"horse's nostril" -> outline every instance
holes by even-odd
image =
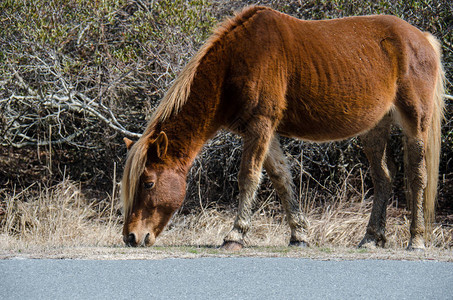
[[[144,245],[148,245],[150,237],[150,233],[147,233],[145,237],[144,243],[146,244]]]
[[[136,246],[136,238],[134,233],[131,233],[129,234],[123,238],[124,242],[129,246]]]

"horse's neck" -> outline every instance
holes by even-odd
[[[187,99],[178,112],[161,123],[161,130],[167,133],[169,142],[167,154],[188,171],[195,158],[205,143],[209,139],[219,130],[222,125],[221,114],[219,114],[222,96],[223,86],[223,82],[225,75],[226,65],[228,61],[223,53],[218,50],[211,49],[202,59],[197,67],[196,72],[191,83],[190,92]]]
[[[217,86],[212,86],[212,82],[207,82],[197,78],[194,82],[190,95],[187,101],[178,113],[161,123],[161,130],[166,133],[169,141],[167,155],[174,161],[178,163],[187,171],[202,148],[205,143],[219,130],[222,125],[217,116],[220,103],[220,93],[221,89]]]

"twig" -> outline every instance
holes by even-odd
[[[45,95],[43,100],[38,96],[23,96],[13,95],[9,98],[12,100],[22,100],[27,102],[27,100],[35,100],[39,101],[41,105],[51,108],[57,109],[61,109],[63,108],[75,112],[79,113],[83,111],[89,115],[103,122],[108,126],[118,132],[129,137],[134,138],[138,138],[142,135],[127,130],[118,122],[116,118],[109,119],[103,115],[98,111],[91,106],[84,103],[80,101],[75,97],[52,94],[53,95]],[[108,111],[109,115],[114,117],[113,113],[104,106],[102,107]],[[78,92],[77,95],[81,95]]]
[[[27,140],[28,140],[28,142],[16,143],[8,141],[8,143],[1,143],[0,145],[5,146],[12,146],[16,148],[22,148],[26,146],[44,146],[62,144],[71,142],[73,139],[90,130],[94,129],[97,126],[93,125],[72,134],[66,137],[64,137],[58,140],[54,140],[40,141],[36,139],[31,138],[22,134],[17,134],[20,136]]]

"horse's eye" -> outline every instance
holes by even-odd
[[[148,190],[152,189],[154,187],[155,183],[153,182],[144,182],[144,188]]]

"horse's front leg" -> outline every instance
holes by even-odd
[[[238,213],[234,223],[233,229],[225,236],[222,248],[229,250],[239,250],[246,244],[246,235],[250,227],[251,211],[257,189],[260,182],[262,172],[262,168],[273,134],[273,127],[270,121],[262,120],[253,126],[249,124],[248,129],[243,135],[243,151],[238,179],[239,191],[239,204]]]

